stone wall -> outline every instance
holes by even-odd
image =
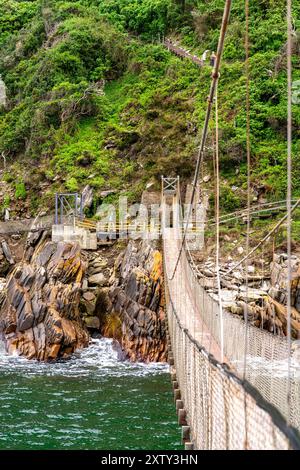
[[[121,317],[122,327],[121,345],[126,357],[133,361],[137,360],[146,362],[155,361],[161,362],[166,361],[166,323],[164,308],[162,255],[153,241],[130,241],[125,251],[116,260],[112,282],[112,286],[109,291],[109,296],[111,303],[111,314],[117,314]]]
[[[78,308],[81,294],[81,284],[85,269],[85,266],[81,259],[80,249],[78,245],[69,243],[54,243],[48,240],[47,234],[33,233],[29,239],[23,262],[18,263],[8,278],[7,285],[6,299],[1,309],[0,316],[0,334],[2,335],[9,353],[17,353],[31,359],[49,360],[68,356],[78,348],[88,346],[89,336],[82,322]]]

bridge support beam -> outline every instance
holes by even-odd
[[[182,426],[187,426],[186,415],[186,410],[184,408],[180,408],[178,411],[178,424]]]
[[[190,426],[182,426],[182,441],[183,443],[190,442]]]
[[[192,442],[191,443],[190,427],[187,422],[186,415],[187,417],[186,411],[184,408],[184,402],[181,397],[181,393],[177,376],[174,360],[174,356],[172,350],[171,340],[170,339],[169,332],[167,332],[166,338],[167,336],[168,352],[168,361],[170,365],[170,372],[176,410],[178,417],[178,423],[182,428],[181,432],[182,442],[185,446],[185,450],[193,450],[194,446]]]
[[[192,442],[186,442],[185,445],[185,450],[190,451],[194,450],[194,446]]]
[[[171,366],[175,365],[174,364],[174,358],[173,353],[169,352],[168,357],[168,361]]]
[[[179,412],[179,410],[183,409],[184,407],[183,401],[181,399],[177,399],[176,402],[176,411]]]
[[[174,366],[174,359],[172,351],[169,351],[169,362],[173,361],[170,372],[171,376],[171,380],[174,394],[174,399],[176,408],[176,412],[178,416],[178,424],[183,427],[181,431],[182,435],[182,441],[185,446],[185,450],[193,450],[194,446],[191,440],[190,431],[190,427],[187,422],[186,415],[186,411],[184,408],[184,402],[181,397],[181,392],[180,390],[175,367]]]

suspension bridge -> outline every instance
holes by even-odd
[[[287,33],[288,110],[287,125],[287,200],[251,207],[250,191],[251,159],[249,52],[249,0],[245,0],[246,27],[245,32],[246,120],[247,176],[247,207],[241,211],[220,217],[219,133],[218,126],[218,84],[220,77],[221,61],[232,1],[225,0],[224,10],[216,58],[212,74],[206,112],[193,180],[189,196],[188,212],[183,218],[183,207],[178,177],[162,178],[160,235],[162,239],[164,267],[164,279],[168,328],[169,359],[178,419],[182,427],[182,437],[187,449],[300,449],[300,361],[292,355],[291,320],[291,215],[300,204],[300,200],[293,200],[291,196],[291,148],[292,130],[291,97],[292,86],[291,77],[292,52],[291,43],[291,1],[287,0]],[[220,225],[236,219],[242,217],[247,225],[246,246],[245,255],[236,266],[243,264],[245,268],[246,296],[248,300],[248,258],[273,235],[284,222],[287,228],[287,248],[288,266],[287,289],[287,336],[280,336],[249,324],[248,305],[246,301],[243,317],[234,316],[222,305],[220,263]],[[215,268],[218,293],[217,299],[213,298],[205,288],[190,250],[188,239],[194,223],[193,215],[206,148],[206,142],[213,111],[215,111],[214,157],[216,182],[215,207],[215,217],[206,223],[215,228],[216,250]],[[250,232],[251,218],[258,214],[284,210],[287,212],[254,248],[250,250]],[[195,56],[167,40],[163,43],[172,52],[186,60],[191,60],[201,67],[202,62]],[[78,229],[95,230],[90,221],[74,219]]]
[[[182,436],[186,449],[300,449],[300,361],[292,356],[291,319],[291,230],[292,214],[300,202],[292,200],[291,184],[292,100],[292,29],[291,0],[287,0],[287,199],[259,210],[281,209],[284,201],[286,213],[257,246],[250,250],[250,232],[251,218],[256,212],[256,208],[251,207],[250,187],[251,167],[249,34],[249,0],[245,0],[245,55],[246,95],[247,207],[243,214],[234,214],[233,218],[242,215],[247,223],[246,254],[237,265],[245,264],[246,299],[249,295],[248,274],[248,264],[250,255],[273,235],[284,222],[287,227],[287,250],[288,264],[287,287],[287,337],[281,337],[249,324],[248,303],[245,303],[243,318],[234,316],[222,306],[220,263],[220,223],[230,221],[230,217],[220,218],[219,140],[218,117],[218,82],[220,77],[221,61],[232,1],[226,0],[220,32],[217,55],[212,75],[210,90],[189,203],[187,216],[183,217],[180,186],[174,182],[170,192],[170,181],[163,178],[162,187],[162,233],[164,260],[164,274],[168,323],[169,361],[171,365],[174,394],[179,422],[182,426]],[[215,267],[218,296],[215,300],[204,288],[188,245],[188,228],[192,219],[197,187],[206,149],[205,145],[213,110],[215,110],[215,143],[214,156],[216,181],[215,218],[211,222],[216,228],[216,252]],[[168,48],[181,57],[190,58],[188,54],[178,50],[168,43]],[[167,224],[167,216],[171,212],[173,216],[172,224]]]
[[[287,153],[287,200],[258,206],[250,206],[250,174],[251,168],[250,137],[249,22],[249,0],[245,1],[246,32],[245,51],[247,134],[247,209],[220,217],[220,210],[218,128],[218,87],[224,43],[232,1],[226,0],[215,64],[212,72],[211,85],[207,103],[207,108],[189,200],[189,211],[184,218],[179,178],[162,178],[161,205],[161,223],[149,230],[158,230],[162,240],[164,268],[164,280],[168,329],[169,360],[176,407],[186,449],[300,449],[300,362],[293,357],[291,331],[291,214],[300,202],[291,198],[291,62],[291,0],[287,1],[288,44],[287,53],[288,86]],[[259,244],[263,244],[284,221],[287,226],[287,253],[289,264],[287,283],[287,337],[279,336],[249,324],[247,303],[242,318],[231,314],[222,304],[221,294],[220,255],[220,224],[227,223],[241,216],[247,223],[246,254],[240,262],[246,265],[246,298],[248,294],[247,264],[251,253],[249,242],[251,217],[264,211],[268,212],[286,210],[286,213]],[[215,217],[206,223],[216,229],[216,280],[218,288],[218,299],[213,298],[205,289],[189,247],[188,236],[193,226],[193,210],[206,148],[205,146],[213,109],[215,110],[215,139],[216,199]],[[56,197],[55,222],[52,229],[53,239],[80,239],[83,247],[93,249],[97,246],[98,224],[83,217],[82,201],[77,194],[61,194]],[[203,62],[195,56],[166,40],[164,45],[172,52],[201,66]],[[119,233],[128,232],[129,224],[113,226]],[[101,229],[105,237],[109,233],[109,227]],[[70,216],[72,221],[68,225],[64,218]],[[150,228],[143,226],[142,231]]]
[[[219,302],[213,299],[201,285],[197,270],[187,244],[185,244],[178,263],[176,262],[182,244],[184,223],[182,217],[179,191],[179,187],[170,194],[170,190],[162,191],[162,231],[164,262],[164,272],[169,330],[168,337],[170,350],[169,361],[173,368],[172,375],[175,401],[186,449],[299,449],[300,444],[298,432],[300,428],[300,364],[295,363],[292,374],[288,378],[287,363],[290,352],[286,338],[275,335],[251,325],[246,325],[245,321],[223,309],[221,313]],[[172,224],[166,223],[166,214],[173,213]],[[287,398],[291,386],[291,400],[289,405]]]

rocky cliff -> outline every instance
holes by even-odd
[[[109,306],[111,315],[118,315],[122,322],[120,343],[125,354],[132,361],[138,360],[147,362],[154,361],[166,361],[166,344],[164,303],[162,269],[162,255],[155,245],[147,241],[130,241],[125,251],[116,260],[112,283],[113,284],[109,291]]]
[[[7,274],[11,266],[14,265],[14,260],[10,249],[8,245],[5,240],[0,240],[0,276],[1,276],[5,277]]]
[[[15,353],[40,360],[49,360],[67,356],[79,348],[87,346],[89,341],[89,336],[81,320],[78,307],[81,293],[81,283],[85,270],[85,266],[81,259],[79,245],[68,243],[54,243],[48,240],[45,234],[37,232],[29,238],[25,255],[23,261],[17,264],[8,279],[6,297],[0,313],[0,333],[3,337],[9,353]]]
[[[273,298],[286,306],[287,300],[287,290],[288,268],[288,257],[286,253],[282,253],[278,254],[274,253],[273,260],[270,266],[271,273],[272,295]],[[300,259],[295,255],[291,255],[291,287],[290,285],[291,292],[291,306],[296,308],[300,313]]]

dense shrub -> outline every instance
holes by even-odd
[[[199,55],[205,50],[216,50],[224,4],[223,0],[38,0],[27,1],[0,0],[0,72],[7,86],[8,106],[0,111],[0,151],[5,153],[8,164],[15,164],[30,174],[33,168],[41,167],[39,177],[52,184],[47,197],[52,198],[53,191],[63,189],[78,191],[88,182],[99,194],[104,187],[122,190],[133,198],[137,197],[147,181],[154,177],[158,181],[161,174],[178,174],[188,179],[194,168],[200,131],[204,118],[211,74],[210,66],[199,68],[170,54],[157,40],[168,34]],[[251,175],[253,188],[260,182],[269,198],[283,198],[286,187],[286,33],[284,0],[262,0],[250,3],[251,152]],[[246,134],[244,48],[245,17],[243,0],[233,2],[219,86],[221,175],[223,179],[222,208],[232,210],[244,203],[242,195],[246,173]],[[300,109],[296,104],[293,108],[293,179],[294,195],[300,195],[299,137]],[[294,1],[294,81],[300,80],[299,66],[299,49],[300,5]],[[212,152],[207,149],[205,164],[211,166]],[[231,192],[232,185],[238,185],[241,191]],[[210,133],[208,148],[213,140]]]

